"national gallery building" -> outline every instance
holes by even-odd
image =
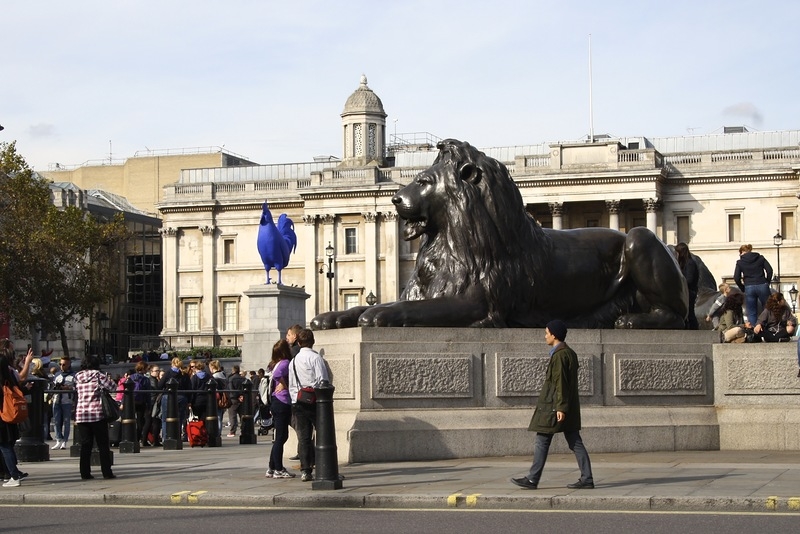
[[[427,134],[389,136],[383,103],[364,78],[346,101],[341,116],[341,158],[318,158],[307,163],[259,165],[224,150],[146,152],[119,163],[62,168],[41,173],[53,181],[70,182],[84,189],[97,189],[123,196],[134,206],[161,219],[161,267],[163,274],[163,322],[161,333],[175,347],[241,345],[242,333],[248,330],[248,288],[267,281],[256,246],[262,204],[267,201],[275,221],[285,212],[294,222],[299,245],[282,274],[283,284],[303,287],[311,297],[306,302],[307,322],[319,312],[398,300],[416,260],[417,242],[406,242],[392,202],[393,195],[435,160],[437,137]],[[738,126],[713,135],[662,138],[597,136],[589,140],[479,149],[506,165],[520,191],[527,210],[542,226],[557,229],[608,227],[623,231],[645,225],[667,244],[687,243],[693,253],[700,256],[719,282],[731,280],[740,244],[749,243],[771,262],[786,297],[800,274],[797,227],[800,162],[800,131],[752,132]],[[125,329],[124,319],[109,309],[114,328]]]

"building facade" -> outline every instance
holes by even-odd
[[[286,213],[294,222],[299,244],[283,274],[283,284],[303,287],[310,296],[306,309],[307,321],[319,312],[366,304],[370,293],[381,303],[399,299],[416,259],[417,243],[404,241],[391,197],[436,158],[435,137],[430,135],[387,136],[384,105],[364,79],[347,100],[342,115],[342,159],[328,158],[300,164],[252,165],[241,159],[234,165],[187,166],[175,171],[172,179],[139,176],[140,184],[164,183],[156,208],[162,217],[163,334],[177,347],[193,345],[239,345],[248,326],[247,299],[243,294],[250,286],[265,283],[266,275],[255,246],[262,203],[267,200],[274,217]],[[668,245],[684,241],[704,261],[719,282],[731,280],[740,244],[750,243],[773,264],[780,288],[787,293],[799,276],[797,221],[800,167],[800,131],[752,132],[737,128],[716,135],[662,138],[597,136],[590,141],[490,148],[481,150],[505,164],[520,190],[528,212],[543,226],[558,229],[600,226],[626,231],[636,226],[647,226]],[[773,238],[781,234],[779,247]]]

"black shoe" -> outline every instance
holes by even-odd
[[[592,482],[584,482],[580,480],[579,480],[575,483],[569,484],[568,483],[567,488],[572,489],[594,489],[594,483]]]
[[[23,480],[27,478],[30,475],[26,472],[20,472],[19,476],[18,477],[19,480]]]
[[[800,377],[800,369],[798,369],[798,375],[796,376]]]
[[[148,442],[150,441],[143,441],[141,444],[142,447],[149,447],[152,445]]]
[[[117,476],[112,473],[107,475],[104,474],[103,477],[105,479],[115,479],[116,477]]]
[[[90,474],[86,475],[81,475],[81,478],[85,480],[89,480],[94,479],[94,476]]]
[[[534,490],[537,489],[538,485],[532,482],[526,477],[522,477],[520,478],[512,478],[510,479],[512,483],[525,489],[530,489]]]

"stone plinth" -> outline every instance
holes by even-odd
[[[261,367],[265,368],[271,359],[273,344],[284,337],[288,328],[295,324],[305,325],[305,300],[311,297],[302,288],[280,285],[256,285],[243,292],[249,299],[249,329],[244,335],[242,347],[242,367],[252,371]]]
[[[544,377],[549,356],[542,329],[356,328],[315,332],[316,348],[324,355],[333,372],[337,443],[341,456],[352,462],[412,460],[531,454],[533,437],[526,429]],[[712,348],[718,334],[706,331],[570,330],[566,342],[578,352],[584,440],[591,451],[710,450],[719,449],[719,429],[715,416]],[[563,439],[554,440],[554,450],[567,451]]]

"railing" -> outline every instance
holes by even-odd
[[[525,156],[524,161],[524,165],[526,168],[531,167],[550,167],[551,162],[550,155],[533,155],[531,156]]]
[[[702,160],[701,155],[696,153],[690,153],[688,154],[676,154],[668,155],[664,156],[665,163],[672,165],[685,165],[700,164]]]
[[[712,153],[711,156],[711,162],[714,163],[720,162],[739,161],[753,160],[753,151],[748,151],[746,152],[734,152]]]

